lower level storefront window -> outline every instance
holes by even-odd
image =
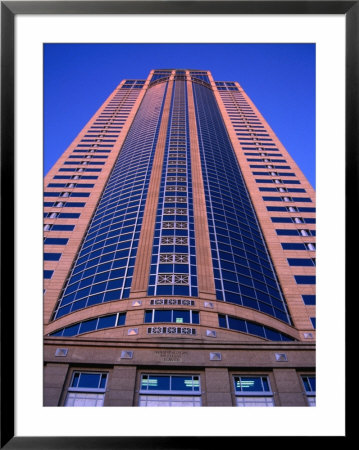
[[[139,406],[148,407],[156,407],[161,406],[172,407],[188,407],[201,406],[201,400],[200,377],[197,375],[165,375],[143,374],[141,378],[140,394],[139,399]]]
[[[190,407],[201,406],[201,396],[183,396],[175,395],[171,396],[165,395],[140,395],[139,402],[139,406],[146,407],[157,407],[161,406],[166,407]]]
[[[302,376],[302,380],[305,390],[307,396],[308,406],[313,407],[317,406],[316,405],[316,377],[314,376]]]
[[[105,393],[108,375],[107,373],[89,372],[79,372],[75,371],[72,376],[71,382],[68,391],[64,406],[75,407],[102,407],[104,404]]]
[[[243,407],[271,407],[275,406],[274,403],[273,394],[270,387],[268,377],[264,376],[234,376],[234,386],[236,398],[236,406]]]

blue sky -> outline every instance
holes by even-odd
[[[152,68],[191,68],[211,71],[215,81],[238,81],[256,105],[303,172],[311,184],[315,189],[315,44],[44,44],[44,174],[46,174],[83,127],[123,78],[145,79]]]

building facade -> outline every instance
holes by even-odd
[[[209,70],[151,70],[147,79],[122,81],[82,130],[44,179],[44,406],[315,406],[315,191],[248,96],[237,82],[215,82]]]

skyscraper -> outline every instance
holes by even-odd
[[[151,70],[147,80],[123,80],[86,125],[45,178],[44,229],[44,406],[315,406],[315,195],[314,190],[253,103],[238,83],[233,81],[215,81],[207,70]]]

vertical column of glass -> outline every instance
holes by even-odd
[[[290,324],[290,319],[257,219],[236,158],[223,121],[212,91],[204,86],[193,82],[193,87],[201,161],[205,193],[217,299],[222,300],[261,311]]]
[[[198,296],[195,249],[193,207],[190,150],[186,81],[175,81],[171,103],[169,123],[165,149],[158,206],[156,218],[156,224],[149,282],[148,295],[175,295]]]
[[[129,297],[135,260],[154,155],[158,136],[167,84],[163,83],[150,88],[147,92],[142,102],[108,181],[90,225],[68,281],[54,314],[54,319],[83,308],[109,301],[117,300]]]

